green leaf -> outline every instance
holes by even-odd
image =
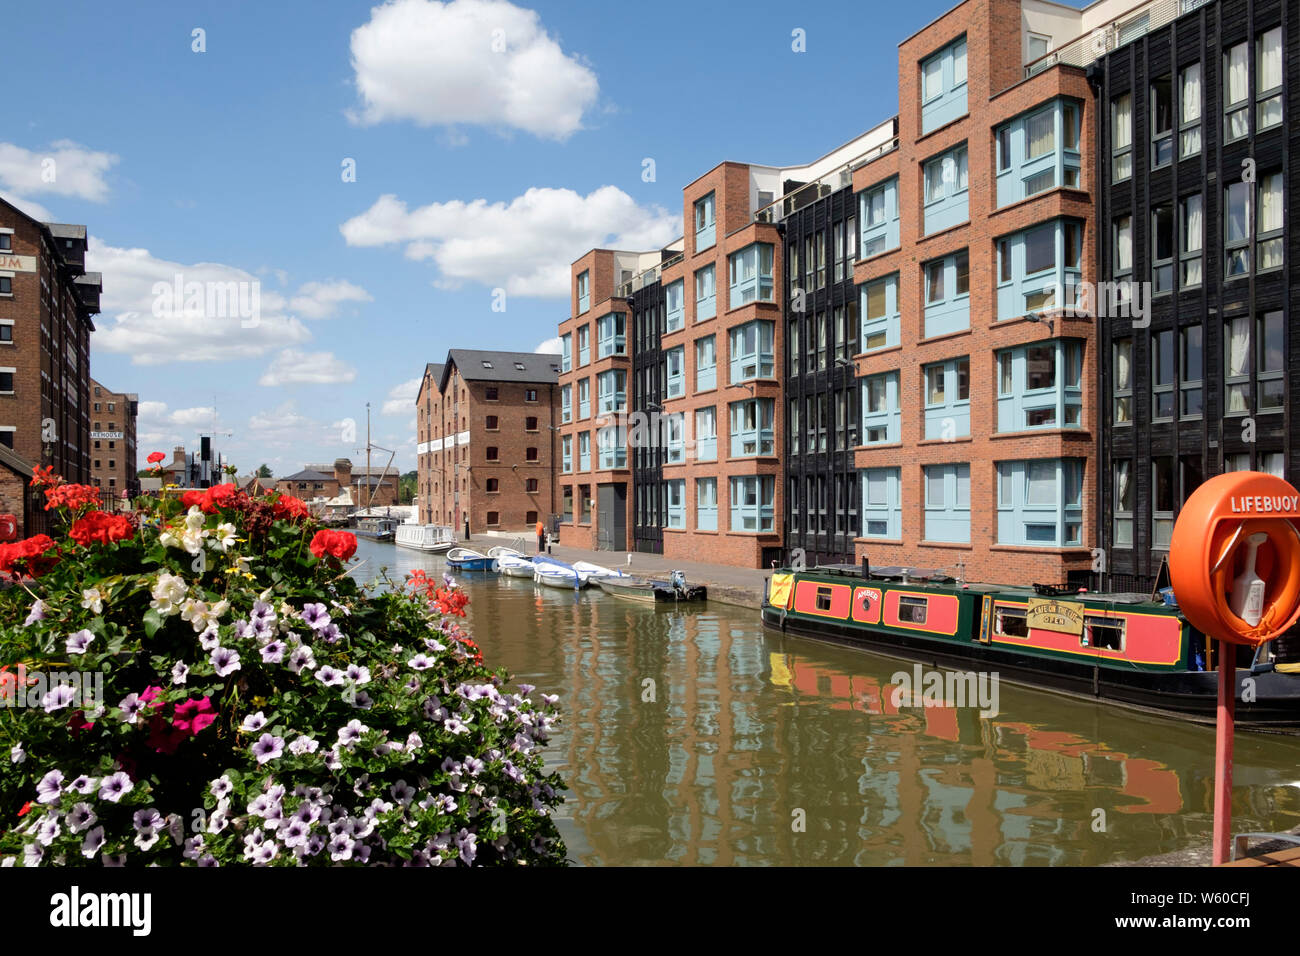
[[[145,612],[143,620],[146,636],[151,639],[163,625],[166,622],[157,609],[151,608]]]

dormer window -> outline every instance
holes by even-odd
[[[483,368],[492,370],[493,366],[492,362],[483,359],[482,364]]]

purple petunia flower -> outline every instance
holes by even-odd
[[[36,839],[44,846],[49,846],[62,832],[62,828],[58,821],[57,817],[50,815],[41,820],[36,831]]]
[[[68,789],[82,795],[88,794],[94,791],[96,784],[96,779],[83,774],[77,777],[69,784]]]
[[[369,729],[358,720],[354,719],[338,731],[338,739],[341,744],[349,748],[355,745]]]
[[[210,791],[219,801],[227,796],[233,791],[233,784],[228,776],[224,775],[210,782]]]
[[[351,664],[345,669],[345,675],[347,679],[353,682],[358,686],[364,685],[370,681],[371,677],[368,667]]]
[[[282,641],[274,640],[261,647],[260,652],[263,662],[268,663],[280,663],[288,646]]]
[[[343,673],[328,665],[324,665],[317,670],[315,675],[316,679],[326,686],[342,685],[344,681]]]
[[[61,795],[64,776],[62,772],[56,769],[49,772],[37,783],[38,803],[49,804],[58,802]]]
[[[73,703],[76,698],[76,692],[70,685],[60,685],[46,693],[42,699],[43,710],[47,713],[51,713],[67,707]]]
[[[414,787],[410,786],[403,778],[395,782],[390,788],[390,793],[395,801],[404,805],[409,804],[414,798],[417,792]]]
[[[68,815],[69,830],[73,833],[79,833],[94,825],[97,820],[97,816],[90,805],[85,802],[78,802],[71,810]]]
[[[416,670],[424,670],[434,666],[435,662],[422,653],[417,654],[407,662],[409,666]]]
[[[328,643],[337,643],[343,636],[341,631],[335,624],[331,622],[317,629],[316,633],[318,637]]]
[[[122,713],[122,719],[124,723],[134,724],[145,706],[144,702],[140,700],[138,694],[132,692],[122,699],[118,706]]]
[[[472,865],[476,855],[476,849],[477,835],[462,828],[456,836],[453,841],[458,849],[460,858],[468,865]]]
[[[211,653],[210,660],[218,676],[224,677],[241,668],[239,653],[233,649],[217,646]]]
[[[252,752],[260,765],[270,760],[281,758],[283,751],[284,741],[283,737],[277,737],[265,732],[252,747]]]
[[[100,798],[109,802],[116,803],[125,795],[134,789],[134,783],[126,773],[119,771],[103,779],[98,793]]]
[[[292,754],[297,755],[301,755],[305,753],[313,753],[318,749],[319,743],[314,739],[305,735],[301,735],[289,744],[289,749]]]
[[[38,598],[34,602],[31,607],[28,615],[24,622],[25,627],[45,619],[46,606],[42,600]]]
[[[95,635],[87,629],[83,629],[68,636],[66,640],[66,652],[69,654],[80,655],[85,653],[90,644],[94,640]]]
[[[151,831],[159,829],[163,826],[164,822],[156,808],[150,807],[134,812],[133,817],[133,825],[137,832]]]
[[[97,826],[88,833],[81,850],[83,856],[87,858],[92,858],[99,853],[105,842],[105,834],[103,826]]]
[[[324,604],[314,603],[304,605],[301,614],[302,620],[314,630],[319,630],[330,623],[330,616]]]
[[[173,667],[171,674],[173,684],[181,685],[185,685],[189,672],[189,667],[183,662],[178,661]]]
[[[266,725],[267,720],[262,711],[245,716],[240,726],[240,731],[255,732],[260,730]]]
[[[296,674],[301,673],[303,669],[310,670],[315,668],[316,664],[313,653],[310,647],[303,645],[296,648],[290,656],[288,666],[291,671]]]

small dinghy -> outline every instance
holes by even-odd
[[[487,550],[487,556],[494,558],[499,558],[505,556],[524,558],[525,556],[522,552],[514,548],[505,546],[495,546]]]
[[[533,578],[536,568],[533,560],[522,556],[506,554],[496,558],[497,570],[502,574],[510,577],[527,578]]]
[[[534,560],[534,582],[549,587],[577,590],[586,586],[591,573],[578,570],[575,566],[547,557],[540,556]]]
[[[669,580],[662,580],[633,577],[629,575],[593,577],[591,581],[605,593],[617,598],[644,603],[669,604],[700,602],[707,600],[707,591],[705,587],[687,585],[684,574],[679,571],[673,571]]]
[[[576,571],[586,574],[589,580],[594,582],[606,578],[625,578],[630,577],[623,572],[584,561],[576,561],[572,566]]]
[[[456,547],[448,551],[446,557],[447,563],[454,569],[461,571],[491,571],[494,563],[494,559],[486,555],[468,548]]]

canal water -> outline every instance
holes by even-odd
[[[1002,684],[996,717],[980,718],[977,707],[893,708],[887,685],[911,663],[766,631],[754,610],[717,603],[682,609],[644,607],[591,590],[564,592],[497,575],[458,575],[470,598],[467,623],[488,664],[559,697],[564,719],[547,747],[548,763],[570,787],[557,819],[574,864],[871,865],[1097,865],[1209,844],[1212,826],[1214,729],[1137,713]],[[1300,738],[1240,733],[1235,749],[1234,831],[1280,831],[1300,825]],[[384,566],[396,581],[413,568],[445,571],[442,558],[360,538],[358,579],[369,582]]]

